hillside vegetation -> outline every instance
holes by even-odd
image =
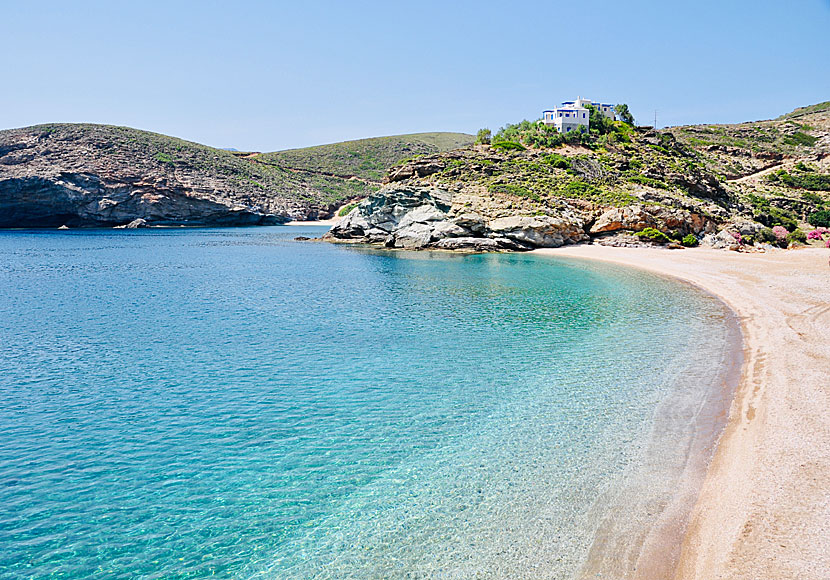
[[[488,143],[408,160],[389,170],[387,187],[359,206],[330,238],[379,242],[400,247],[479,248],[511,249],[517,244],[527,246],[580,242],[588,235],[606,241],[618,234],[645,232],[638,241],[693,243],[723,230],[721,241],[735,243],[799,241],[807,235],[802,230],[829,226],[830,212],[830,107],[824,104],[803,108],[774,120],[736,124],[674,127],[657,131],[610,120],[588,133],[563,135],[537,121],[526,121],[501,128]],[[504,219],[524,216],[529,222],[509,222],[514,229],[504,233]],[[774,237],[772,228],[786,229],[785,238]]]
[[[257,155],[254,160],[282,167],[338,176],[355,176],[366,180],[380,182],[389,168],[402,160],[413,156],[441,152],[467,146],[473,143],[474,136],[461,133],[417,133],[404,135],[370,138],[318,146],[274,152]]]

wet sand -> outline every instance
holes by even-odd
[[[665,532],[683,540],[674,550],[642,549],[624,578],[692,580],[739,579],[830,579],[830,280],[829,251],[817,248],[756,254],[746,254],[709,249],[671,250],[656,248],[618,248],[586,245],[536,251],[547,255],[601,260],[640,268],[691,282],[721,298],[739,317],[743,337],[744,361],[740,380],[730,407],[729,417],[695,503],[683,529]],[[679,559],[665,564],[670,552],[679,553]]]

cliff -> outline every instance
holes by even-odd
[[[510,250],[557,246],[591,240],[616,245],[702,241],[717,246],[768,241],[769,228],[780,224],[791,232],[830,206],[830,103],[825,103],[773,120],[739,124],[678,127],[658,131],[616,124],[614,131],[586,142],[547,147],[538,145],[540,128],[528,122],[517,127],[515,140],[422,156],[395,166],[388,172],[384,187],[368,197],[325,236],[332,241],[382,244],[389,247],[477,250]]]
[[[381,186],[367,169],[368,165],[393,163],[416,153],[432,153],[473,141],[471,136],[460,134],[423,134],[347,142],[330,146],[264,154],[222,150],[150,132],[123,127],[86,124],[55,124],[0,131],[0,227],[119,226],[138,220],[147,225],[229,226],[284,223],[290,219],[312,219],[328,217],[347,201],[364,197]],[[353,166],[339,161],[341,156],[363,160]]]

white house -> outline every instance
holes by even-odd
[[[574,130],[589,130],[589,112],[585,105],[590,105],[594,107],[605,116],[616,121],[616,115],[614,109],[614,105],[596,102],[579,97],[574,101],[563,102],[560,106],[553,109],[543,111],[542,121],[546,124],[555,126],[559,132],[564,133],[570,132]]]

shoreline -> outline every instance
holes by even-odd
[[[288,226],[332,226],[339,222],[343,218],[339,217],[329,219],[325,220],[310,220],[306,221],[294,220],[287,222],[281,225]]]
[[[730,412],[690,511],[686,514],[673,551],[679,554],[678,563],[666,562],[666,546],[643,546],[630,578],[672,578],[679,580],[722,578],[825,578],[830,566],[830,393],[826,387],[830,358],[830,304],[821,297],[830,284],[827,250],[813,248],[751,255],[708,249],[673,251],[655,248],[620,248],[586,245],[533,251],[538,254],[604,261],[634,267],[690,283],[722,300],[740,321],[744,357],[739,380],[731,401],[725,401]]]

